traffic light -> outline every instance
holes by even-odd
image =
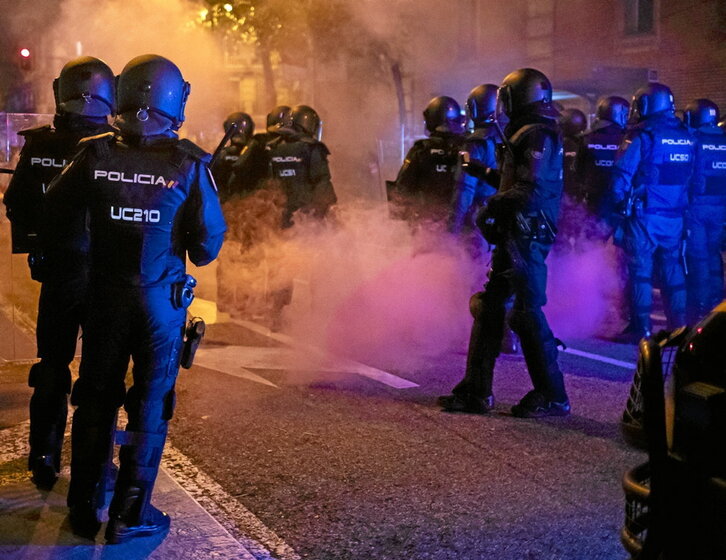
[[[21,69],[27,71],[32,70],[33,60],[32,54],[30,49],[26,47],[21,47],[18,52],[20,63]]]

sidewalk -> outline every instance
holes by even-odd
[[[142,538],[120,545],[103,545],[104,524],[94,544],[72,534],[68,521],[65,500],[69,482],[69,471],[65,469],[52,492],[41,492],[30,482],[26,465],[28,421],[0,431],[0,557],[6,560],[79,559],[131,560],[140,559],[177,559],[181,560],[224,559],[254,560],[260,556],[254,556],[239,542],[173,479],[165,468],[161,468],[154,492],[154,504],[172,517],[171,530],[164,540],[161,536]]]

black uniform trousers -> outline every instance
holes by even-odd
[[[624,233],[623,245],[628,265],[630,289],[631,320],[639,331],[652,331],[651,314],[653,301],[652,290],[655,271],[658,270],[662,284],[662,291],[668,328],[674,329],[686,323],[686,284],[685,273],[681,257],[681,246],[683,235],[684,221],[682,217],[644,213],[625,220],[623,224]]]
[[[151,288],[140,288],[131,286],[92,288],[79,378],[74,386],[71,401],[77,408],[73,416],[71,482],[68,497],[69,506],[94,501],[108,456],[118,407],[123,404],[128,416],[127,435],[134,436],[123,439],[120,454],[120,465],[115,495],[123,494],[129,487],[141,488],[143,498],[136,511],[143,518],[143,509],[149,501],[158,470],[169,421],[172,417],[175,401],[174,387],[178,371],[186,311],[173,306],[171,285]],[[127,392],[124,383],[130,356],[133,360],[133,385]]]
[[[563,377],[557,362],[557,343],[541,308],[546,302],[546,289],[547,269],[545,260],[552,245],[515,237],[495,247],[491,271],[481,299],[481,304],[475,318],[470,337],[465,377],[453,390],[454,394],[485,398],[492,395],[492,381],[495,361],[500,352],[505,327],[507,300],[514,294],[514,304],[509,317],[509,325],[520,338],[522,349],[534,389],[549,401],[562,402],[567,400]]]
[[[29,468],[33,468],[34,459],[43,456],[52,457],[56,470],[60,472],[60,459],[68,410],[67,397],[71,387],[71,377],[69,366],[75,355],[79,331],[85,319],[88,276],[87,266],[71,267],[62,274],[54,274],[42,283],[39,302],[36,333],[38,357],[42,360],[30,368],[29,385],[34,388],[30,403],[30,441]]]

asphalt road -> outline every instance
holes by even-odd
[[[435,405],[436,395],[448,393],[463,372],[465,347],[403,371],[388,370],[385,363],[371,364],[398,377],[388,377],[347,362],[322,361],[312,350],[291,348],[285,339],[277,340],[235,324],[212,325],[194,369],[181,372],[178,384],[178,405],[170,436],[171,442],[303,558],[326,560],[367,559],[626,559],[618,538],[625,506],[620,481],[623,471],[645,461],[644,455],[623,445],[617,423],[626,399],[635,359],[635,347],[594,340],[572,341],[561,359],[574,414],[566,419],[524,420],[511,417],[508,410],[530,387],[522,358],[500,358],[495,377],[496,410],[487,416],[442,413]]]

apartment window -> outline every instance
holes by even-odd
[[[654,8],[655,0],[625,0],[625,35],[632,35],[648,34],[654,32]]]

